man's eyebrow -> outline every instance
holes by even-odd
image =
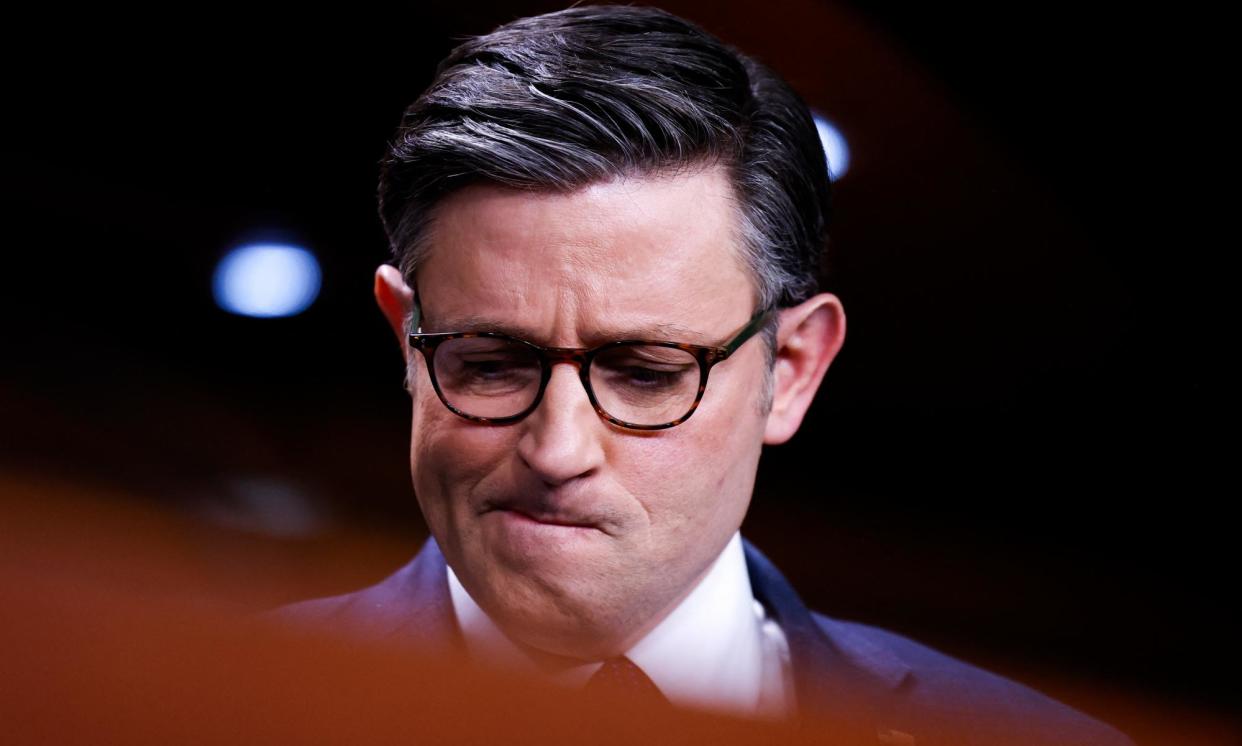
[[[587,346],[602,344],[610,341],[626,339],[654,341],[666,341],[713,346],[719,344],[719,340],[707,338],[701,331],[693,330],[674,322],[657,322],[629,327],[594,330],[583,337],[582,343]],[[497,332],[540,344],[541,334],[531,328],[478,315],[464,315],[443,317],[429,320],[424,317],[422,327],[424,332]]]

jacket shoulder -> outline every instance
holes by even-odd
[[[1095,746],[1134,746],[1132,740],[1112,727],[1092,718],[1032,688],[977,667],[891,631],[864,624],[838,620],[813,612],[817,625],[853,663],[889,678],[911,719],[961,732],[963,743],[1019,743]]]
[[[459,635],[451,605],[445,561],[434,541],[429,539],[413,559],[387,577],[372,586],[348,593],[292,603],[267,612],[259,618],[289,627],[373,641],[381,641],[436,650],[459,644]]]
[[[364,634],[382,625],[386,616],[385,611],[386,604],[382,594],[376,592],[375,586],[348,593],[293,602],[258,614],[257,620],[296,629],[352,634]]]

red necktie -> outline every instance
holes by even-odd
[[[626,705],[637,705],[641,707],[666,707],[670,704],[668,700],[650,678],[635,664],[625,656],[618,656],[605,661],[602,667],[591,676],[583,690],[592,696],[597,696]]]

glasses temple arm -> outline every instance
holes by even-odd
[[[761,330],[777,309],[773,306],[757,312],[748,323],[727,345],[722,348],[722,359],[729,356],[752,336]]]

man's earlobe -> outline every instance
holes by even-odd
[[[405,282],[397,268],[387,264],[381,264],[375,272],[374,294],[378,305],[396,336],[404,356],[407,352],[407,334],[406,323],[413,306],[413,291]]]
[[[834,294],[821,293],[797,306],[782,310],[777,338],[772,405],[765,427],[764,444],[784,443],[796,433],[830,365],[844,342],[846,323],[842,304]]]

